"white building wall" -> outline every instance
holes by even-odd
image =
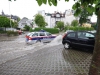
[[[74,17],[74,15],[67,16],[66,14],[65,21],[65,25],[67,23],[71,24],[72,21],[77,19]]]
[[[51,27],[52,29],[55,25],[55,18],[51,18]]]
[[[18,26],[18,27],[22,29],[26,26],[24,25],[27,25],[31,27],[31,25],[32,21],[26,18],[23,18],[23,19],[19,21]]]
[[[46,16],[46,17],[45,21],[49,24],[45,27],[50,28],[51,28],[51,16]]]
[[[57,18],[59,19],[55,18],[57,19],[50,17],[52,16],[49,16],[45,15],[45,11],[43,9],[42,11],[38,11],[38,13],[42,15],[45,19],[45,20],[48,24],[48,26],[45,26],[51,28],[55,27],[55,22],[58,21],[63,21],[66,26],[66,23],[72,24],[70,23],[74,20],[76,20],[76,19],[73,14],[72,11],[73,10],[66,10],[65,17],[63,18]]]

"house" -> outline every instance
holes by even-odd
[[[73,13],[74,15],[74,11],[72,10],[65,10],[65,12],[61,13],[63,12],[54,11],[54,13],[45,13],[45,11],[43,10],[39,11],[38,10],[38,14],[40,14],[44,17],[46,22],[48,25],[45,27],[51,28],[55,27],[56,23],[59,21],[63,21],[66,26],[66,22],[67,23],[71,24],[72,21],[77,19],[78,18],[74,17]]]
[[[10,19],[14,22],[18,22],[19,17],[14,15],[9,15],[4,13],[2,9],[2,14],[0,14],[2,16],[4,16]]]
[[[23,29],[25,26],[26,25],[30,27],[34,27],[33,26],[32,22],[34,21],[28,19],[28,18],[25,17],[21,19],[18,23],[18,28],[19,28]]]

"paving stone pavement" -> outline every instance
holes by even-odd
[[[33,53],[31,53],[29,54],[16,59],[8,61],[7,62],[0,65],[0,75],[88,75],[89,67],[91,61],[92,53],[81,51],[70,49],[72,50],[65,50],[62,45],[57,45],[59,46],[55,46],[44,48],[40,50]]]

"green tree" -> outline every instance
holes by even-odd
[[[15,28],[19,27],[18,26],[18,23],[16,22],[15,21],[12,27]]]
[[[74,26],[75,27],[79,25],[78,20],[74,20],[71,22],[71,26]]]
[[[17,22],[21,21],[20,20],[20,17],[19,16]]]
[[[88,22],[88,16],[92,16],[91,15],[87,10],[82,8],[82,12],[80,14],[79,22],[82,26],[82,24]]]
[[[4,16],[0,16],[0,27],[5,27],[5,32],[7,27],[12,27],[14,24],[14,22],[8,18]]]
[[[60,31],[64,29],[64,22],[60,21],[58,21],[56,27],[60,29]]]
[[[24,29],[27,31],[31,30],[29,29],[31,28],[27,25],[25,25]]]
[[[91,14],[93,14],[94,11],[97,16],[97,30],[95,42],[95,46],[93,54],[93,56],[90,67],[89,74],[90,75],[100,75],[100,0],[76,0],[78,1],[74,0],[75,2],[74,6],[73,4],[73,9],[75,10],[75,14],[73,15],[78,16],[81,12],[82,11],[80,7],[84,8],[85,9]],[[48,0],[48,3],[51,7],[52,4],[56,6],[57,6],[58,0]],[[47,0],[37,0],[37,1],[39,5],[46,4],[47,2]],[[70,0],[66,0],[64,1],[68,1]]]
[[[43,16],[39,14],[38,13],[35,17],[35,22],[37,25],[37,26],[41,27],[45,27],[46,25],[46,24],[45,20]]]

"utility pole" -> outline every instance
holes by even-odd
[[[10,6],[10,0],[9,3],[9,8],[10,20],[11,32],[12,30],[11,18]]]

